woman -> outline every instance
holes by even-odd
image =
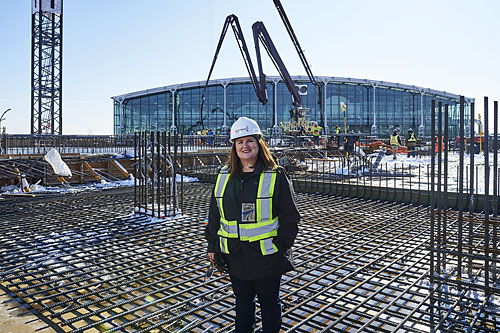
[[[220,170],[211,200],[208,223],[205,233],[208,244],[208,257],[213,263],[217,254],[227,264],[230,279],[236,300],[236,332],[253,332],[255,324],[255,295],[260,302],[263,332],[279,332],[281,325],[281,306],[279,294],[281,275],[293,269],[289,255],[297,233],[300,216],[293,197],[293,187],[284,170],[277,166],[261,137],[262,133],[257,123],[250,118],[240,117],[231,128],[231,136],[232,146],[229,164]]]

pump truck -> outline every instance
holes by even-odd
[[[260,102],[264,105],[269,101],[267,97],[266,76],[263,71],[260,50],[260,42],[263,45],[293,98],[293,107],[290,111],[290,122],[281,122],[280,127],[283,132],[296,134],[302,129],[307,130],[313,128],[314,123],[306,119],[309,109],[302,107],[302,103],[300,95],[273,42],[263,23],[259,21],[254,23],[252,27],[257,60],[259,73],[259,81],[257,79],[240,24],[237,16],[233,14],[226,17],[226,18],[213,60],[201,97],[200,119],[203,119],[203,108],[205,100],[205,93],[221,47],[229,26],[233,27],[232,28],[256,94]],[[321,119],[321,123],[323,123],[323,116],[321,112],[321,86],[316,82],[301,48],[279,0],[273,0],[276,7],[295,46],[311,82],[318,87]]]

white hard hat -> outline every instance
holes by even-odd
[[[262,133],[259,126],[255,120],[245,117],[239,117],[233,124],[231,128],[231,133],[230,138],[232,142],[236,139],[247,136],[255,135],[261,137]]]

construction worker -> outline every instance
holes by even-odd
[[[405,139],[405,144],[407,147],[407,157],[416,157],[416,149],[417,137],[413,132],[412,128],[409,128],[408,131],[407,135]]]
[[[393,159],[396,159],[397,157],[397,151],[399,147],[401,144],[401,140],[398,134],[397,135],[398,130],[394,128],[393,133],[390,137],[390,144],[392,148],[393,152]]]
[[[337,143],[338,146],[340,146],[341,142],[341,129],[339,125],[336,125],[335,130],[335,139]]]
[[[319,145],[319,140],[320,132],[322,129],[323,128],[316,123],[318,122],[314,122],[314,124],[311,129],[313,134],[313,140],[315,145]]]
[[[232,147],[228,164],[220,170],[211,199],[208,222],[205,232],[205,236],[208,242],[208,257],[211,262],[218,262],[220,257],[226,263],[236,302],[235,311],[236,315],[235,332],[253,332],[255,327],[255,295],[260,303],[263,332],[279,332],[281,325],[281,306],[279,293],[282,274],[292,270],[291,255],[291,248],[297,235],[300,216],[294,200],[292,184],[283,168],[277,166],[263,140],[259,125],[253,119],[241,117],[231,126],[231,137]]]
[[[207,134],[208,136],[208,129],[203,129],[201,132],[201,143],[204,147],[207,144],[206,139]]]
[[[212,129],[208,129],[207,133],[208,139],[208,145],[212,147],[213,145],[214,147],[214,142],[215,134],[213,130]]]
[[[304,127],[301,125],[298,130],[298,138],[297,136],[298,145],[302,147],[305,141],[306,143],[307,141],[306,136],[306,132]]]

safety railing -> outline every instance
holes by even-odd
[[[134,140],[133,136],[90,136],[68,135],[2,135],[0,138],[0,154],[8,154],[12,155],[25,154],[44,154],[52,148],[57,149],[59,153],[63,154],[68,153],[97,154],[119,153],[134,149]]]

